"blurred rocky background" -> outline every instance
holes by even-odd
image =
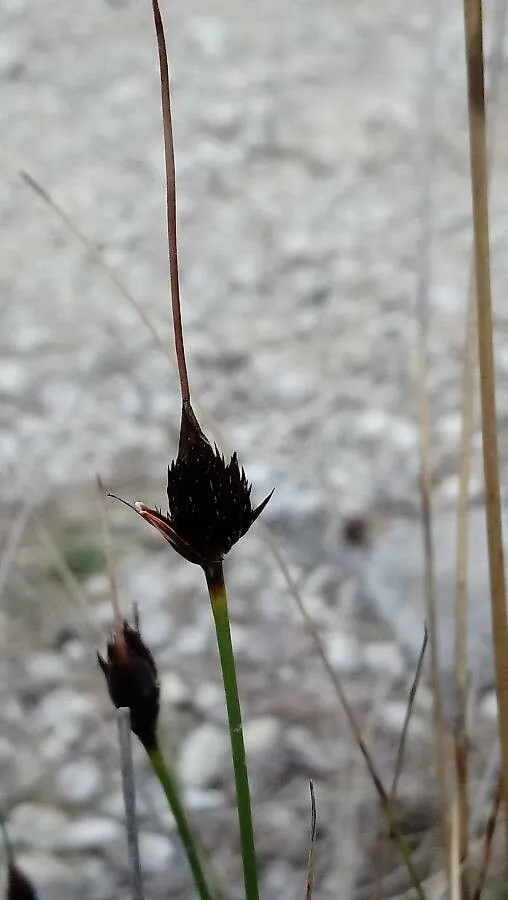
[[[188,0],[163,2],[172,75],[183,312],[193,396],[208,430],[223,448],[236,448],[259,499],[276,486],[264,520],[235,550],[228,565],[233,623],[251,769],[263,897],[284,900],[303,895],[309,826],[308,778],[314,778],[319,812],[315,898],[368,894],[379,880],[375,797],[330,683],[314,653],[272,550],[282,551],[386,778],[391,778],[415,657],[424,634],[419,582],[418,449],[413,371],[416,330],[414,308],[421,185],[422,101],[428,63],[428,9],[416,0],[277,0]],[[112,619],[95,474],[123,497],[165,504],[165,472],[177,444],[179,404],[170,333],[161,120],[156,50],[149,2],[93,0],[78,6],[59,1],[0,0],[0,529],[0,796],[19,858],[47,900],[113,900],[128,882],[115,727],[94,652],[104,646]],[[165,738],[178,763],[192,818],[233,898],[241,895],[239,851],[219,673],[203,577],[181,560],[124,507],[109,502],[123,608],[138,602],[146,639],[160,664],[165,701]],[[443,5],[437,48],[439,70],[433,228],[429,386],[433,421],[433,466],[437,509],[452,508],[456,496],[461,354],[470,264],[470,213],[461,4]],[[508,123],[503,75],[493,144],[492,239],[501,447],[506,474],[508,339],[505,170]],[[193,896],[171,819],[138,754],[142,849],[148,898]],[[424,683],[417,698],[401,795],[412,840],[422,844],[422,873],[435,868],[430,737],[430,692]],[[494,723],[488,661],[472,737],[477,822],[484,814]],[[440,524],[440,601],[452,603],[454,559],[453,518],[445,515]],[[480,514],[474,584],[479,641],[489,626]],[[372,548],[343,546],[344,522],[358,512],[375,522]],[[19,173],[36,178],[90,242],[83,245]],[[481,501],[481,439],[474,439],[472,500]],[[502,34],[499,2],[488,9],[486,48]],[[388,896],[405,889],[395,863],[382,883]]]

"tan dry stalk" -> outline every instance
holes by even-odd
[[[482,429],[491,601],[493,645],[498,703],[498,718],[503,780],[508,785],[508,623],[506,605],[499,471],[491,298],[488,196],[487,181],[487,159],[482,12],[482,0],[464,0],[464,15],[470,151],[470,169],[473,211],[475,275],[476,286]],[[508,814],[506,820],[508,844]]]
[[[460,844],[460,858],[463,874],[463,890],[467,897],[467,870],[462,864],[468,859],[468,849],[470,806],[468,780],[468,724],[466,712],[468,685],[468,665],[467,650],[468,636],[467,587],[469,548],[468,516],[471,461],[471,442],[476,420],[476,381],[478,344],[474,268],[473,262],[471,267],[461,387],[461,429],[459,459],[459,476],[456,577],[455,612],[455,637],[454,660],[456,700],[456,725],[454,734],[459,814]],[[494,17],[494,27],[491,54],[492,63],[488,99],[492,109],[497,110],[504,57],[503,51],[506,27],[507,3],[503,0],[498,2]],[[490,138],[489,161],[491,169],[494,143],[492,128]]]

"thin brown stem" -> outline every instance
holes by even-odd
[[[482,10],[481,0],[464,0],[464,13],[470,150],[470,172],[473,206],[474,250],[477,308],[483,450],[492,622],[493,644],[498,702],[498,719],[503,781],[508,785],[508,622],[506,606],[498,450],[491,292],[486,127]],[[508,844],[508,815],[506,819]]]
[[[179,376],[182,402],[190,401],[190,391],[186,363],[180,300],[177,240],[176,185],[175,164],[169,77],[167,54],[163,23],[157,0],[152,0],[153,14],[158,47],[164,139],[166,182],[168,248],[172,314],[176,355]]]

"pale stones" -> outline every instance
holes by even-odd
[[[73,760],[61,766],[55,776],[56,787],[63,800],[71,804],[81,805],[92,801],[101,788],[102,780],[100,768],[97,762],[93,758],[81,757]]]
[[[400,518],[391,523],[370,549],[366,549],[360,567],[360,583],[366,598],[379,616],[387,622],[411,662],[415,664],[422,646],[425,620],[423,543],[421,525],[418,519]],[[472,508],[469,516],[470,542],[468,585],[469,645],[468,657],[473,679],[480,689],[486,689],[493,681],[493,665],[490,644],[491,629],[485,515],[484,508]],[[435,559],[435,574],[440,660],[446,683],[451,684],[454,661],[454,615],[457,517],[454,509],[436,513],[433,520],[433,536]]]
[[[156,874],[167,871],[175,856],[175,849],[168,837],[160,834],[141,832],[139,836],[139,846],[142,869],[145,874]]]
[[[212,787],[220,781],[227,763],[229,752],[229,743],[226,731],[211,724],[206,723],[199,726],[188,735],[181,748],[180,755],[179,769],[182,780],[186,787],[201,789]]]
[[[163,673],[160,678],[161,697],[163,702],[168,704],[173,707],[181,707],[187,705],[190,701],[191,693],[188,687],[180,676],[174,671],[170,670]]]
[[[244,739],[247,755],[251,760],[268,761],[269,757],[280,745],[283,738],[283,728],[281,722],[272,716],[261,716],[247,722],[244,728]]]
[[[65,681],[68,676],[68,668],[64,660],[58,654],[45,652],[31,655],[26,662],[26,671],[28,676],[35,682],[38,687],[51,688]]]
[[[34,718],[37,726],[42,730],[57,729],[64,725],[77,735],[86,722],[95,716],[97,707],[94,698],[83,693],[67,688],[59,688],[46,695],[37,706],[34,712]]]
[[[60,842],[62,849],[86,852],[104,849],[122,839],[125,830],[117,821],[108,818],[92,816],[88,818],[81,818],[69,824]]]
[[[49,853],[31,851],[24,853],[17,854],[17,863],[20,869],[32,882],[37,891],[37,896],[42,900],[70,900],[76,896],[76,890],[79,886],[74,868]]]
[[[380,641],[368,644],[363,648],[362,653],[363,662],[369,670],[395,678],[402,676],[405,671],[405,665],[403,657],[400,650],[394,643],[387,641]]]
[[[66,833],[70,823],[68,817],[61,811],[48,804],[27,803],[20,804],[12,809],[9,815],[9,827],[11,836],[14,841],[32,849],[43,850],[50,850],[60,842]]]
[[[324,640],[328,659],[331,666],[337,671],[343,673],[355,673],[361,666],[361,648],[358,640],[353,634],[349,634],[343,630],[332,630],[324,635]]]

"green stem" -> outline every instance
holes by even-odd
[[[157,746],[147,752],[153,769],[161,785],[170,806],[187,858],[201,900],[217,900],[217,896],[210,888],[204,873],[203,867],[198,849],[190,828],[185,811],[180,798],[180,794],[172,772],[166,764],[161,749]]]
[[[246,900],[258,900],[259,896],[257,867],[254,840],[250,793],[246,760],[240,702],[237,683],[235,660],[231,637],[226,590],[222,564],[220,563],[205,568],[205,572],[216,630],[217,641],[222,672],[229,726],[237,802]]]

